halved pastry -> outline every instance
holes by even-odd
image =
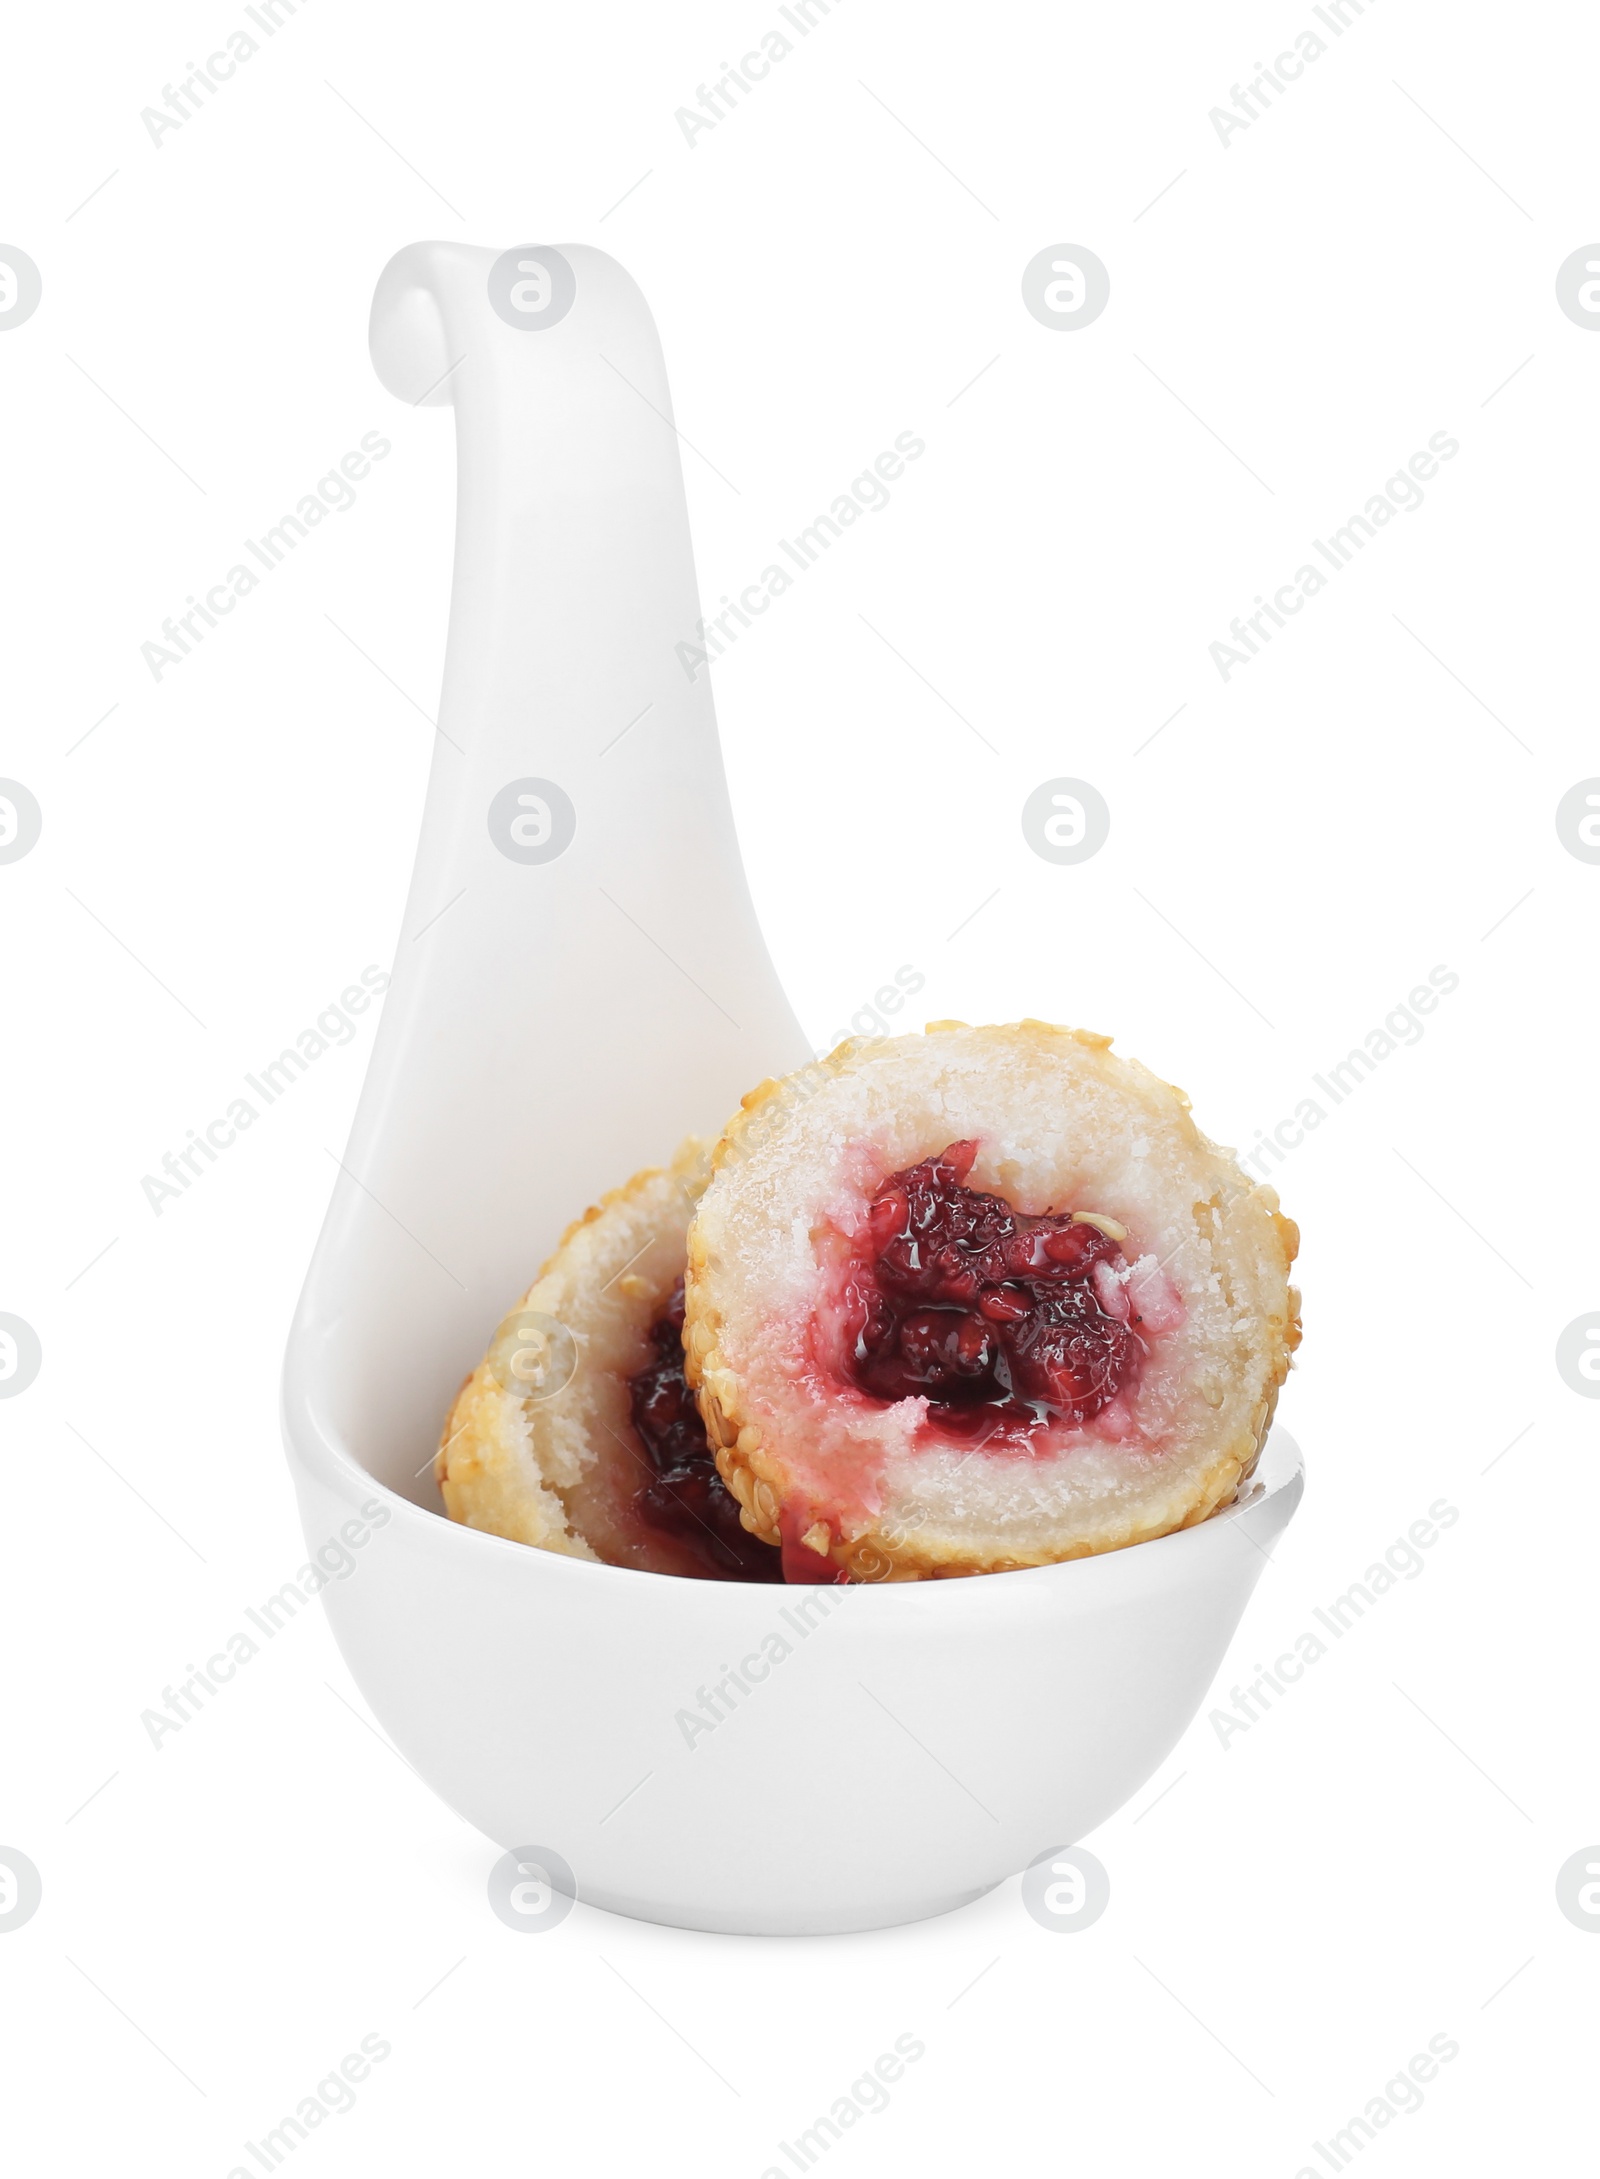
[[[720,1142],[688,1239],[686,1356],[721,1470],[755,1533],[782,1546],[789,1579],[901,1579],[1021,1568],[1114,1549],[1197,1523],[1232,1497],[1255,1463],[1299,1334],[1298,1297],[1286,1281],[1299,1236],[1270,1189],[1253,1182],[1194,1126],[1184,1094],[1111,1051],[1109,1038],[1030,1021],[1004,1028],[933,1023],[925,1035],[847,1042],[826,1059],[752,1093]]]
[[[681,1339],[686,1232],[709,1169],[707,1144],[690,1138],[667,1169],[642,1171],[572,1225],[520,1304],[501,1322],[485,1358],[457,1395],[434,1465],[448,1514],[466,1525],[555,1552],[653,1572],[705,1578],[779,1581],[780,1555],[749,1532],[715,1467],[701,1420],[684,1381]]]

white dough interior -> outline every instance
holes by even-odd
[[[769,1122],[736,1137],[697,1214],[720,1316],[719,1350],[769,1451],[779,1453],[798,1490],[824,1505],[844,1498],[852,1524],[901,1533],[935,1551],[965,1546],[1000,1557],[1105,1548],[1212,1510],[1252,1463],[1282,1363],[1290,1307],[1274,1192],[1253,1183],[1194,1127],[1183,1094],[1094,1038],[1037,1027],[1037,1033],[949,1029],[858,1047],[849,1064],[811,1069],[787,1085]],[[837,1234],[855,1234],[882,1179],[965,1137],[980,1145],[966,1186],[999,1195],[1021,1213],[1104,1212],[1127,1228],[1126,1258],[1153,1256],[1182,1301],[1182,1323],[1152,1335],[1132,1388],[1088,1424],[1052,1427],[1044,1453],[988,1452],[929,1439],[923,1399],[877,1404],[817,1365],[814,1324]]]

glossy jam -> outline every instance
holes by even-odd
[[[629,1382],[632,1420],[656,1476],[633,1496],[634,1511],[646,1525],[669,1534],[701,1553],[708,1578],[779,1582],[785,1578],[781,1553],[748,1533],[741,1525],[738,1504],[717,1471],[699,1412],[685,1379],[682,1343],[684,1292],[681,1279],[649,1334],[654,1356]]]
[[[977,1440],[1092,1420],[1134,1375],[1144,1350],[1126,1294],[1128,1264],[1118,1243],[1092,1223],[1074,1220],[1070,1212],[1031,1216],[1015,1213],[1003,1199],[965,1187],[978,1144],[959,1140],[939,1155],[889,1177],[875,1194],[844,1285],[846,1368],[860,1390],[886,1403],[926,1395],[930,1424],[948,1437]]]

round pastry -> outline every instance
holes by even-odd
[[[457,1395],[435,1461],[435,1473],[450,1517],[475,1528],[558,1553],[653,1572],[704,1578],[780,1581],[780,1555],[741,1525],[739,1508],[719,1476],[682,1370],[683,1287],[686,1231],[709,1170],[706,1144],[690,1138],[667,1169],[642,1171],[572,1225],[522,1301],[499,1325],[487,1355]]]
[[[924,1035],[846,1042],[825,1060],[753,1091],[721,1141],[688,1238],[686,1360],[721,1470],[755,1533],[782,1546],[789,1579],[904,1579],[1029,1567],[1127,1546],[1198,1522],[1233,1497],[1255,1463],[1299,1334],[1298,1297],[1286,1280],[1299,1238],[1271,1189],[1253,1182],[1194,1126],[1185,1094],[1111,1052],[1109,1038],[1031,1021],[1003,1028],[933,1023]]]

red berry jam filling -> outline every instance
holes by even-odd
[[[1118,1243],[1093,1223],[1065,1214],[1021,1215],[1000,1198],[963,1185],[978,1152],[976,1141],[957,1141],[939,1156],[892,1175],[876,1191],[844,1291],[847,1368],[860,1390],[886,1403],[926,1395],[930,1421],[948,1436],[971,1439],[1089,1421],[1110,1403],[1135,1371],[1144,1350],[1126,1296],[1127,1262]]]
[[[683,1351],[684,1287],[681,1278],[648,1336],[655,1355],[629,1382],[632,1420],[655,1473],[655,1480],[639,1489],[633,1498],[634,1509],[643,1522],[699,1549],[711,1578],[777,1582],[784,1579],[781,1553],[752,1535],[741,1525],[738,1503],[718,1473],[696,1404],[686,1382]]]

